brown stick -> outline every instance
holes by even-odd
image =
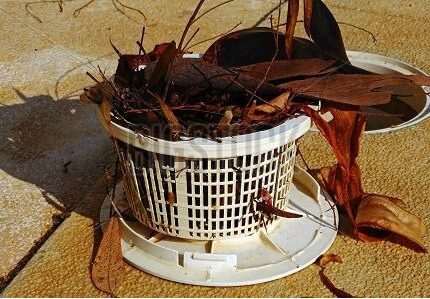
[[[241,22],[240,22],[233,27],[227,31],[223,33],[217,35],[213,37],[209,38],[206,39],[193,44],[185,48],[184,52],[186,52],[190,49],[196,46],[209,41],[216,39],[225,35],[231,32],[243,23]]]
[[[195,31],[185,44],[184,47],[185,50],[189,44],[194,37],[195,37],[198,32],[199,32],[200,28],[197,28]]]
[[[248,102],[247,107],[249,107],[258,91],[261,87],[262,85],[267,79],[269,71],[275,60],[278,54],[279,50],[278,44],[279,38],[279,25],[280,21],[281,9],[282,0],[279,0],[278,11],[278,16],[277,20],[276,33],[274,33],[275,47],[275,52],[267,68],[264,76],[259,83],[256,88],[254,92]],[[271,24],[272,22],[272,17],[271,19]]]
[[[182,34],[178,47],[179,51],[182,51],[182,46],[184,42],[186,36],[190,28],[193,23],[194,19],[195,19],[197,14],[205,1],[206,0],[200,0],[189,20]]]
[[[196,17],[193,21],[194,24],[196,22],[205,15],[219,7],[234,1],[235,0],[228,0],[226,1],[225,1],[219,4],[212,7],[204,12],[200,15]]]

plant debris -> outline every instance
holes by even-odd
[[[430,78],[422,75],[375,74],[351,65],[346,54],[339,26],[330,11],[321,0],[304,0],[304,28],[310,39],[294,37],[294,33],[299,11],[299,0],[289,0],[285,32],[280,28],[281,0],[279,4],[277,24],[267,27],[249,28],[227,33],[216,40],[201,57],[184,57],[188,52],[187,47],[200,30],[190,31],[195,21],[218,6],[198,14],[205,1],[200,0],[187,24],[177,46],[175,41],[161,43],[148,53],[144,48],[144,29],[139,44],[139,54],[123,54],[113,46],[120,57],[115,75],[110,80],[100,71],[101,80],[91,77],[97,84],[92,88],[86,90],[81,99],[102,105],[104,118],[147,136],[174,141],[200,137],[222,142],[221,137],[239,135],[269,129],[299,115],[308,115],[313,121],[330,144],[337,159],[337,163],[324,171],[324,185],[342,211],[346,212],[358,238],[364,241],[376,238],[374,233],[370,238],[368,228],[403,236],[423,249],[424,224],[416,217],[405,211],[398,201],[382,196],[366,194],[362,188],[360,167],[357,162],[360,142],[366,120],[362,107],[387,103],[396,97],[394,86],[415,86],[430,85]],[[319,113],[329,111],[334,119],[327,123]],[[314,111],[308,104],[319,104],[321,111]]]
[[[37,1],[33,1],[25,3],[25,9],[28,15],[32,17],[40,23],[43,23],[43,20],[33,13],[31,12],[30,8],[37,4],[41,4],[50,3],[57,4],[60,12],[64,11],[65,2],[72,2],[77,0],[39,0]],[[140,10],[131,6],[125,4],[119,0],[111,0],[112,5],[114,6],[115,10],[123,15],[133,22],[140,23],[125,12],[127,11],[132,11],[138,14],[145,20],[147,19],[145,14]],[[78,17],[81,12],[86,8],[98,0],[88,0],[85,4],[74,10],[73,17]]]
[[[110,219],[107,225],[100,245],[97,251],[97,254],[91,268],[91,278],[95,286],[99,289],[114,296],[114,292],[120,284],[125,276],[125,261],[123,260],[121,248],[120,225],[118,216],[114,215]]]
[[[384,237],[382,233],[386,232],[385,236],[388,237],[390,233],[394,233],[410,241],[417,246],[417,251],[426,251],[426,249],[423,238],[425,231],[424,223],[416,216],[404,210],[405,205],[400,199],[384,196],[371,194],[367,194],[362,200],[357,210],[356,220],[359,232],[358,234],[359,238],[365,241],[376,241]]]
[[[352,298],[356,296],[354,296],[346,292],[341,289],[337,288],[324,272],[324,271],[329,264],[334,263],[342,263],[342,261],[341,257],[335,254],[329,253],[331,254],[325,254],[319,258],[316,262],[317,265],[321,268],[319,272],[319,275],[323,283],[336,297],[343,298]]]

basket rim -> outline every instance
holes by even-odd
[[[310,128],[312,123],[310,117],[302,115],[289,119],[277,126],[272,128],[247,134],[225,137],[219,139],[220,142],[203,138],[196,138],[188,140],[171,141],[144,135],[135,132],[112,121],[107,122],[104,118],[100,109],[98,109],[98,118],[102,124],[113,137],[122,141],[129,145],[151,152],[162,154],[187,158],[206,158],[210,159],[225,158],[229,158],[252,154],[256,154],[269,151],[296,140],[306,133]]]
[[[145,136],[118,124],[111,120],[108,124],[102,114],[101,107],[99,104],[98,115],[99,120],[112,136],[128,144],[144,150],[156,153],[187,158],[206,158],[210,159],[227,158],[259,153],[269,151],[286,144],[299,138],[307,132],[311,127],[312,123],[310,118],[304,115],[291,118],[272,128],[247,134],[238,135],[220,138],[218,142],[204,138],[194,138],[189,140],[171,141],[163,139]],[[201,58],[203,54],[197,53],[191,54],[184,54],[183,58]],[[110,78],[112,80],[114,76]]]

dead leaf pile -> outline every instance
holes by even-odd
[[[327,6],[320,0],[304,0],[304,26],[309,39],[294,37],[299,11],[299,0],[288,0],[288,13],[284,28],[280,28],[280,4],[276,24],[272,24],[272,28],[262,27],[243,29],[225,34],[210,45],[201,58],[183,58],[188,52],[190,41],[198,35],[199,28],[190,35],[188,33],[196,21],[214,7],[198,15],[205,0],[201,0],[189,20],[177,46],[175,41],[161,43],[148,53],[144,48],[143,33],[139,44],[139,54],[123,54],[114,46],[120,58],[114,78],[108,78],[100,71],[101,81],[92,76],[98,85],[85,91],[83,99],[89,99],[98,104],[109,102],[108,119],[145,135],[169,140],[200,137],[221,141],[219,137],[239,135],[271,128],[302,114],[309,115],[330,144],[337,159],[337,164],[325,170],[324,184],[342,210],[347,213],[357,236],[363,241],[378,238],[378,234],[370,233],[370,229],[397,234],[424,249],[424,225],[420,219],[405,211],[399,200],[390,200],[386,197],[366,194],[362,188],[360,168],[357,162],[360,140],[366,121],[363,107],[387,103],[395,97],[395,86],[415,86],[430,85],[430,78],[422,75],[374,74],[351,65],[346,54],[339,26]],[[307,105],[320,103],[323,111],[330,111],[334,118],[329,124],[319,114]]]

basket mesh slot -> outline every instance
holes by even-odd
[[[263,225],[262,218],[269,226],[277,217],[267,217],[255,211],[255,201],[259,195],[261,188],[266,188],[272,195],[274,207],[285,209],[288,202],[289,187],[292,179],[296,148],[294,141],[283,146],[270,151],[251,155],[222,159],[186,159],[153,153],[122,143],[119,155],[127,166],[125,187],[129,204],[134,214],[139,221],[157,231],[170,235],[193,239],[219,239],[253,234]]]

